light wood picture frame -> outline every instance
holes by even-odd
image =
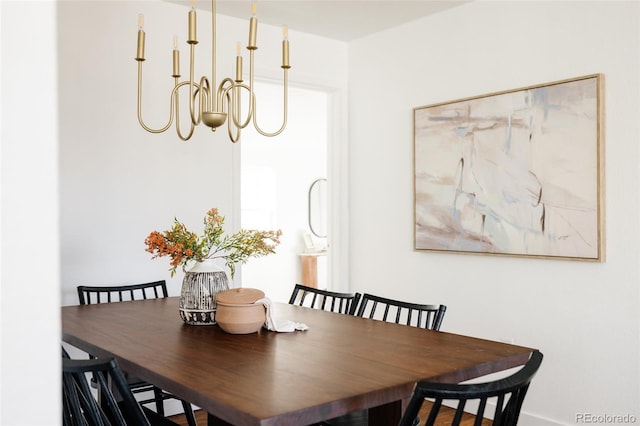
[[[536,257],[574,260],[605,261],[604,214],[604,76],[600,73],[570,79],[414,108],[414,241],[416,250]]]

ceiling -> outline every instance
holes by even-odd
[[[285,24],[292,30],[309,33],[346,42],[454,7],[473,0],[257,0],[257,15],[259,22],[277,26]],[[250,0],[218,0],[216,4],[217,14],[248,19],[250,12]],[[211,11],[211,2],[207,0],[196,0],[196,8]],[[189,0],[166,0],[175,3],[189,5]]]

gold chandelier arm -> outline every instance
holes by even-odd
[[[273,137],[279,135],[285,128],[287,124],[288,110],[288,69],[284,67],[284,82],[283,86],[284,90],[283,100],[284,108],[283,121],[282,125],[279,130],[272,133],[266,132],[261,129],[258,124],[257,117],[257,108],[255,105],[256,100],[255,98],[255,94],[253,94],[251,101],[254,104],[253,109],[253,121],[255,129],[262,135],[266,137]]]
[[[231,120],[229,120],[228,127],[228,134],[229,138],[232,143],[236,143],[240,140],[241,130],[241,129],[236,127],[235,130],[235,137],[232,131],[233,131],[232,127]]]
[[[236,83],[230,78],[226,78],[222,80],[217,89],[216,105],[222,109],[217,112],[226,112],[224,107],[224,103],[223,101],[229,90],[233,88]]]
[[[199,86],[194,83],[194,69],[195,43],[190,43],[190,60],[189,83],[189,102],[190,114],[191,120],[194,125],[199,125],[201,120],[201,116],[202,108],[198,109],[197,116],[195,104],[198,91],[194,92],[194,87],[202,89],[201,85]]]
[[[209,81],[204,75],[200,80],[199,92],[195,92],[197,96],[199,93],[200,102],[198,114],[198,121],[194,124],[199,124],[202,118],[202,111],[209,111],[209,98],[211,95],[211,91]]]
[[[234,95],[235,98],[234,103],[237,103],[237,107],[235,113],[233,117],[235,123],[241,130],[248,126],[254,113],[254,103],[249,100],[249,110],[246,117],[246,119],[241,125],[238,121],[238,119],[241,115],[241,88],[249,91],[251,96],[253,96],[252,92],[250,88],[243,84],[238,86],[238,90]]]
[[[137,112],[138,120],[141,126],[147,131],[151,133],[161,133],[167,130],[171,125],[173,121],[174,117],[173,113],[174,95],[173,91],[170,99],[170,117],[168,122],[163,128],[159,129],[154,129],[147,126],[144,122],[142,118],[142,61],[138,61],[138,82],[137,105]]]
[[[229,129],[228,135],[230,140],[232,143],[236,143],[239,141],[240,137],[240,130],[236,128],[236,132],[237,134],[235,138],[234,137],[231,132],[231,129]]]
[[[230,110],[234,107],[234,103],[229,92],[236,89],[238,85],[233,80],[226,78],[221,83],[218,89],[217,105],[221,107],[221,111],[218,111],[226,114],[226,110],[225,105],[228,105],[228,109]],[[240,138],[241,130],[236,124],[235,128],[235,136],[234,133],[234,128],[232,123],[232,119],[227,120],[228,135],[232,143],[238,142]],[[224,85],[228,82],[230,85],[225,88]],[[226,115],[235,115],[230,112]],[[233,122],[237,123],[234,116]],[[226,103],[224,102],[226,97]]]
[[[219,100],[219,104],[224,105],[223,101],[226,96],[229,114],[233,123],[237,128],[242,129],[246,128],[251,121],[253,110],[253,106],[252,102],[248,102],[250,107],[244,122],[240,123],[241,107],[241,90],[244,89],[251,93],[250,87],[242,83],[235,82],[227,77],[222,83],[227,82],[231,85],[224,88],[221,85],[220,89],[225,89],[220,92]]]
[[[240,139],[242,127],[237,126],[237,121],[235,118],[235,114],[230,112],[230,115],[234,116],[233,119],[229,119],[227,124],[229,140],[233,143],[237,143]],[[225,90],[224,95],[227,99],[227,103],[230,110],[235,105],[239,116],[239,110],[240,106],[233,101],[233,99],[229,93],[230,89],[234,91],[239,90],[239,85],[233,85]],[[235,136],[234,133],[234,124],[235,126]],[[232,121],[234,122],[232,125]]]
[[[194,85],[196,89],[193,96],[198,96],[199,92],[201,91],[201,87],[196,84],[192,84],[188,81],[183,81],[183,82],[176,84],[172,92],[172,104],[175,109],[176,119],[176,131],[180,139],[184,141],[189,140],[193,134],[195,129],[196,123],[190,122],[190,128],[189,133],[184,137],[180,129],[179,106],[179,100],[178,93],[179,95],[179,90],[182,86],[189,85],[190,87],[190,92],[193,92]],[[173,109],[172,112],[172,118],[173,116]]]
[[[174,105],[176,118],[176,124],[175,128],[178,136],[181,140],[186,141],[190,139],[194,133],[195,125],[193,122],[190,122],[190,128],[188,133],[185,137],[182,133],[180,129],[180,124],[179,101],[179,89],[183,84],[188,84],[186,81],[180,84],[176,84],[173,94],[175,97]],[[177,83],[178,78],[176,78]]]

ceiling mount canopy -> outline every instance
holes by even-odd
[[[144,18],[140,13],[138,23],[137,54],[135,58],[138,64],[137,114],[140,125],[150,133],[161,133],[169,129],[174,122],[178,137],[185,141],[191,138],[196,127],[202,123],[213,131],[227,123],[229,139],[235,143],[240,139],[241,131],[251,122],[260,134],[267,137],[278,136],[285,128],[287,123],[288,71],[291,67],[289,61],[288,27],[283,27],[282,60],[284,96],[282,126],[276,131],[271,133],[263,131],[258,125],[256,117],[256,96],[254,92],[254,53],[257,48],[257,31],[256,2],[252,0],[248,43],[246,48],[249,52],[249,85],[243,81],[243,59],[239,42],[236,47],[237,52],[235,71],[235,78],[225,77],[217,84],[216,73],[216,0],[211,0],[212,14],[212,31],[211,35],[212,61],[211,77],[202,76],[197,82],[194,78],[195,47],[198,43],[196,32],[196,19],[195,0],[191,0],[191,9],[188,13],[188,35],[187,42],[190,51],[189,78],[181,81],[180,54],[178,47],[177,36],[174,36],[173,63],[172,79],[176,82],[170,94],[170,116],[166,125],[158,129],[151,128],[144,123],[142,116],[142,66],[145,59],[144,55],[145,45]],[[179,93],[182,87],[188,91],[190,124],[186,134],[180,129],[180,116]],[[243,112],[242,103],[244,90],[248,105]]]

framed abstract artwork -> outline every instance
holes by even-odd
[[[414,134],[415,250],[423,250],[596,261],[604,261],[604,133],[603,128],[604,106],[604,77],[601,73],[571,79],[414,108]]]

